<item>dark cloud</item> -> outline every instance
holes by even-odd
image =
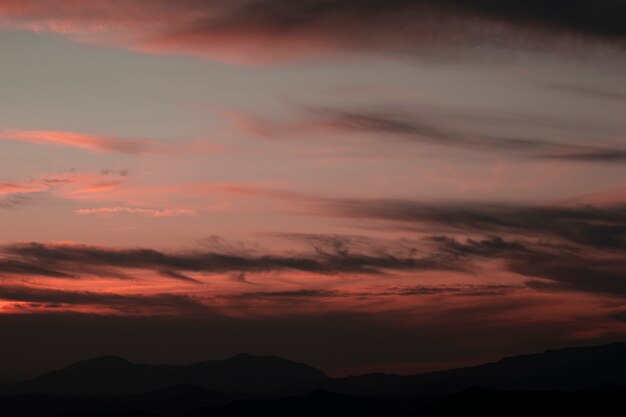
[[[512,271],[530,277],[541,278],[547,281],[532,280],[527,283],[529,287],[541,290],[564,291],[581,291],[622,297],[626,297],[626,263],[624,254],[618,258],[612,258],[606,259],[583,255],[577,256],[565,254],[558,254],[550,253],[542,255],[524,257],[519,259],[513,259],[509,261],[509,267]]]
[[[623,297],[626,296],[626,251],[620,250],[612,254],[591,252],[588,248],[575,248],[557,245],[550,245],[540,241],[508,241],[500,237],[485,239],[467,239],[463,241],[445,236],[432,238],[438,245],[438,249],[468,260],[477,257],[503,261],[504,268],[511,272],[532,278],[524,284],[529,288],[542,291],[578,291]]]
[[[386,271],[455,270],[457,266],[438,256],[417,257],[414,252],[402,256],[381,252],[353,251],[346,246],[323,248],[318,245],[313,253],[279,255],[243,253],[223,253],[212,251],[169,253],[148,249],[121,249],[81,245],[52,245],[41,243],[26,243],[3,246],[0,251],[4,256],[0,261],[0,273],[4,270],[5,274],[28,275],[41,275],[63,278],[75,278],[85,275],[97,275],[130,279],[125,270],[136,269],[153,271],[163,276],[192,283],[199,283],[199,280],[187,276],[185,272],[195,272],[208,274],[223,273],[252,273],[298,271],[322,274],[362,273],[366,274],[382,273]]]
[[[388,289],[383,293],[387,295],[414,296],[452,295],[459,296],[471,296],[475,297],[484,296],[501,296],[509,294],[522,288],[521,286],[504,284],[462,284],[464,285],[432,286],[416,286],[401,288],[392,288]]]
[[[418,246],[422,252],[431,253],[462,270],[481,274],[481,262],[492,260],[500,262],[504,270],[530,278],[528,287],[539,290],[579,291],[622,297],[626,296],[626,207],[622,205],[604,206],[540,206],[512,204],[462,203],[427,204],[414,201],[384,200],[346,200],[325,200],[332,214],[353,219],[368,219],[370,226],[374,219],[412,233],[448,233],[424,238]],[[460,240],[459,235],[472,236]]]
[[[386,297],[433,296],[463,296],[467,297],[494,296],[502,296],[510,294],[525,287],[518,285],[488,283],[486,284],[429,285],[424,285],[382,288],[374,290],[364,290],[360,289],[347,291],[334,290],[304,289],[284,291],[266,291],[246,292],[224,297],[235,300],[297,302],[318,302],[324,299],[357,299],[361,300],[368,299],[382,299]]]
[[[406,114],[390,111],[354,111],[319,109],[312,111],[320,125],[330,127],[339,131],[367,133],[383,135],[386,140],[390,136],[413,143],[471,150],[479,152],[500,153],[523,157],[549,159],[558,159],[574,161],[626,163],[626,149],[615,147],[599,147],[583,144],[561,143],[544,139],[540,137],[519,137],[514,134],[498,134],[481,132],[472,127],[464,126],[452,112],[444,119],[440,115],[433,117]],[[516,123],[509,120],[508,125],[520,131],[542,126],[546,122],[535,118],[527,117],[526,120],[521,120]],[[494,124],[493,117],[487,119],[479,115],[465,116],[465,120],[492,128]],[[574,130],[579,135],[581,128],[570,128],[570,136]],[[593,138],[592,129],[588,129]]]
[[[327,201],[331,211],[338,215],[383,220],[408,225],[421,226],[426,229],[468,231],[485,234],[512,234],[561,239],[571,243],[586,245],[594,248],[622,250],[626,248],[626,206],[621,205],[601,207],[587,206],[541,206],[488,203],[450,203],[430,204],[407,200],[346,200]]]
[[[626,37],[626,30],[620,17],[626,14],[626,4],[621,0],[577,0],[573,1],[563,0],[512,0],[504,2],[496,0],[443,0],[442,4],[449,4],[458,5],[488,16],[494,16],[500,19],[534,25],[544,26],[610,37]]]
[[[617,163],[622,163],[626,162],[626,149],[593,149],[587,148],[588,149],[582,148],[566,150],[566,152],[560,153],[554,153],[550,155],[544,155],[541,157],[548,159],[557,159],[573,161],[592,162]]]
[[[70,306],[91,306],[102,307],[128,313],[136,313],[147,309],[153,314],[160,312],[174,312],[179,314],[202,313],[207,313],[210,308],[199,299],[188,295],[165,294],[143,295],[123,295],[112,293],[81,291],[73,291],[14,285],[0,285],[0,299],[7,301],[35,303],[40,303],[39,306],[60,308]]]
[[[15,194],[1,197],[0,198],[0,209],[14,209],[20,207],[28,202],[28,196],[23,194]]]
[[[581,85],[558,82],[542,82],[540,85],[554,90],[595,99],[621,101],[626,101],[626,92],[614,91],[610,91],[606,89],[598,88],[586,85]]]
[[[447,236],[435,236],[428,239],[437,244],[437,249],[460,257],[469,256],[492,257],[504,254],[511,254],[516,255],[529,253],[530,251],[524,244],[518,241],[508,241],[501,237],[493,237],[485,239],[476,239],[468,238],[464,243],[454,238]]]
[[[168,271],[160,271],[160,274],[165,277],[171,278],[185,282],[193,283],[197,284],[201,284],[202,282],[176,271],[166,270]]]
[[[296,299],[300,300],[305,299],[309,299],[330,298],[342,295],[336,291],[330,291],[306,289],[300,289],[302,290],[282,291],[252,292],[248,292],[239,294],[234,298],[251,299]]]
[[[0,261],[0,276],[13,275],[34,275],[58,278],[75,278],[75,275],[69,273],[48,268],[44,264],[38,263],[34,263],[18,259],[2,258]]]
[[[207,15],[161,37],[161,41],[186,43],[198,47],[216,37],[241,34],[257,34],[268,37],[304,39],[315,38],[332,46],[357,49],[378,48],[401,50],[418,49],[423,46],[468,45],[475,43],[486,43],[497,46],[540,47],[540,41],[555,35],[573,37],[594,37],[606,40],[624,41],[626,34],[621,16],[626,15],[626,5],[620,0],[571,1],[557,0],[516,0],[503,2],[498,0],[394,0],[381,2],[377,0],[303,0],[296,2],[284,0],[250,0],[231,2],[219,2],[219,6],[206,8]]]
[[[582,41],[610,44],[613,50],[623,49],[626,33],[622,20],[626,7],[622,0],[514,0],[505,2],[497,0],[226,0],[203,1],[199,0],[166,1],[154,0],[147,4],[140,0],[124,0],[102,3],[78,2],[69,7],[60,0],[6,0],[0,7],[0,17],[13,26],[36,27],[40,30],[60,31],[67,35],[96,31],[102,36],[103,28],[112,32],[111,43],[121,43],[130,48],[155,52],[191,53],[235,60],[264,60],[289,59],[332,51],[384,52],[425,56],[430,55],[477,57],[476,47],[489,46],[505,51],[511,48],[555,51],[580,46]],[[577,48],[589,55],[597,48]]]

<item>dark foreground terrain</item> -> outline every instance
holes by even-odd
[[[265,415],[276,416],[458,416],[496,416],[560,415],[564,413],[583,413],[589,415],[607,415],[621,406],[626,398],[626,344],[611,344],[602,346],[549,351],[539,354],[513,357],[485,365],[410,376],[375,374],[333,379],[315,368],[276,357],[241,355],[222,361],[210,361],[188,365],[152,365],[134,364],[118,357],[104,357],[81,362],[40,376],[34,379],[0,386],[0,416],[205,416],[224,417]]]

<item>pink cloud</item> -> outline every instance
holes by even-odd
[[[8,182],[0,183],[0,196],[9,196],[38,193],[49,193],[56,196],[67,197],[78,196],[91,193],[100,193],[104,191],[110,191],[116,188],[122,184],[125,173],[112,172],[101,174],[96,174],[72,172],[45,175],[33,180],[18,182]]]
[[[112,214],[125,213],[157,218],[174,217],[191,217],[197,215],[197,211],[192,209],[153,209],[147,208],[125,207],[99,207],[101,208],[80,209],[75,210],[74,213],[80,215],[87,215]]]
[[[108,152],[132,154],[173,155],[204,154],[202,155],[219,154],[233,151],[234,148],[209,142],[204,140],[197,140],[178,146],[171,146],[151,140],[139,139],[130,139],[96,135],[75,132],[63,131],[35,130],[0,129],[0,140],[40,144],[58,145],[98,152]]]
[[[554,204],[575,205],[611,206],[614,205],[622,205],[626,204],[626,185],[612,189],[578,195],[557,201]]]
[[[0,195],[10,195],[28,193],[33,193],[45,191],[50,189],[50,185],[43,182],[12,183],[6,182],[4,183],[0,183]]]
[[[532,3],[520,10],[520,4],[495,8],[488,3],[460,0],[440,2],[429,0],[408,2],[404,0],[381,2],[365,2],[358,0],[302,0],[295,2],[283,0],[215,0],[211,1],[121,0],[107,2],[48,0],[5,0],[0,5],[0,21],[12,28],[41,32],[60,33],[76,41],[119,46],[144,52],[191,54],[230,62],[254,64],[315,57],[335,52],[418,54],[422,56],[446,56],[477,57],[473,46],[481,45],[529,49],[572,49],[584,42],[597,39],[621,41],[625,32],[613,17],[623,12],[623,7],[612,1],[598,1],[588,5],[578,3],[560,14],[546,13],[546,8]],[[594,22],[581,24],[572,22],[586,22],[591,15]]]
[[[14,141],[41,144],[54,144],[100,152],[118,152],[132,154],[144,153],[150,151],[155,151],[161,147],[158,143],[151,141],[136,139],[125,139],[61,131],[18,130],[12,129],[7,129],[0,132],[0,139]]]

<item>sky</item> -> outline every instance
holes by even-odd
[[[474,364],[507,356],[559,347],[626,341],[626,39],[625,1],[455,0],[120,0],[101,2],[82,0],[0,0],[0,330],[0,378],[20,379],[85,358],[116,354],[137,362],[185,363],[246,353],[278,355],[317,366],[334,376],[376,371],[410,373]]]

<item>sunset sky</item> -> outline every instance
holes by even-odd
[[[139,362],[184,363],[245,353],[277,355],[315,365],[334,375],[377,371],[407,373],[465,365],[556,347],[626,340],[626,5],[625,1],[465,0],[0,0],[0,378],[22,378],[87,357],[115,354]]]

